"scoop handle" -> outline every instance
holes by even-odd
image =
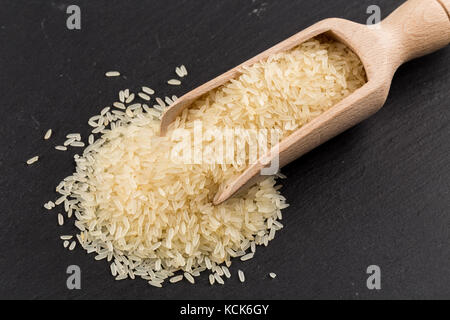
[[[384,40],[388,48],[389,46],[392,59],[396,60],[398,66],[407,61],[426,55],[444,47],[450,43],[450,0],[408,0],[396,10],[381,23],[381,30],[386,33]]]

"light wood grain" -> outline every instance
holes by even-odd
[[[165,136],[168,127],[184,109],[189,107],[195,100],[209,91],[218,87],[242,73],[242,67],[251,65],[273,54],[289,50],[314,36],[325,33],[348,45],[360,58],[364,65],[369,81],[362,87],[333,107],[280,142],[278,148],[279,154],[269,154],[269,159],[279,155],[280,167],[289,163],[342,132],[364,120],[381,108],[386,100],[394,74],[400,65],[409,60],[428,54],[446,46],[450,43],[450,20],[449,16],[450,0],[409,0],[397,9],[376,28],[341,19],[333,18],[321,21],[205,84],[183,96],[170,108],[164,114],[161,124],[161,134]],[[231,179],[222,185],[214,200],[214,204],[220,204],[241,190],[261,179],[260,173],[264,166],[261,161],[251,166],[240,175]]]

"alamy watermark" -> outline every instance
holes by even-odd
[[[372,265],[367,268],[366,272],[369,276],[370,275],[367,279],[366,284],[368,289],[371,290],[381,290],[381,268],[376,265]]]
[[[370,14],[366,22],[367,26],[372,29],[380,29],[381,27],[381,8],[377,5],[369,5],[365,13]]]
[[[170,159],[173,163],[188,164],[203,164],[232,165],[240,167],[257,164],[261,164],[264,168],[261,171],[261,175],[274,175],[280,170],[279,153],[279,146],[281,135],[281,131],[276,129],[246,129],[238,127],[234,128],[223,128],[203,129],[202,121],[198,120],[193,123],[193,128],[189,130],[181,128],[174,130],[171,136],[174,146],[171,151]]]
[[[66,270],[66,272],[69,276],[66,281],[66,285],[69,290],[80,290],[81,288],[81,270],[79,266],[75,265],[70,265]]]
[[[75,5],[71,5],[67,7],[66,12],[69,15],[66,21],[66,27],[70,30],[80,30],[81,28],[81,10],[79,6]]]

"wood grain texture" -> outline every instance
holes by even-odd
[[[409,0],[383,21],[383,26],[392,37],[386,37],[386,46],[390,46],[392,54],[399,57],[399,65],[412,59],[426,55],[442,48],[450,43],[450,19],[448,13],[443,6],[438,0]]]
[[[367,6],[379,4],[384,18],[401,4],[402,0],[319,0],[315,1],[169,0],[164,1],[72,0],[83,10],[82,30],[73,33],[65,28],[65,7],[59,2],[2,0],[0,16],[0,86],[2,118],[0,129],[0,229],[0,298],[53,299],[314,299],[448,298],[450,294],[450,221],[449,211],[450,151],[449,109],[450,52],[448,48],[405,64],[396,72],[385,107],[370,118],[326,143],[284,168],[283,192],[292,206],[283,212],[285,228],[267,248],[259,248],[254,259],[246,263],[234,262],[231,269],[234,277],[238,268],[245,271],[247,278],[244,286],[235,278],[222,287],[209,287],[207,277],[201,277],[194,286],[182,282],[162,289],[151,288],[143,281],[114,282],[105,263],[96,261],[79,248],[71,253],[64,249],[58,235],[76,232],[72,224],[57,227],[56,212],[48,213],[41,205],[55,197],[54,188],[60,180],[73,172],[73,151],[59,154],[52,146],[62,142],[68,132],[81,132],[85,138],[89,131],[87,120],[104,106],[113,102],[119,90],[129,88],[138,91],[142,85],[148,85],[160,93],[181,95],[326,17],[339,17],[365,24]],[[377,263],[382,269],[382,291],[374,292],[366,289],[366,267]],[[82,291],[69,291],[66,287],[66,267],[78,264],[82,271]],[[164,82],[174,76],[175,66],[185,63],[190,72],[181,87],[169,87]],[[127,78],[105,79],[104,71],[118,69]],[[23,162],[38,153],[42,159],[30,169]],[[49,127],[54,131],[52,139],[45,143],[42,138]],[[269,271],[279,275],[274,281],[267,278]]]

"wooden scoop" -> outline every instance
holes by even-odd
[[[377,112],[386,101],[393,76],[399,66],[410,60],[433,52],[450,44],[450,0],[408,0],[378,25],[370,26],[355,23],[344,19],[332,18],[319,22],[240,65],[190,92],[179,99],[163,115],[161,125],[161,135],[165,135],[169,126],[182,112],[201,96],[235,78],[241,74],[244,66],[248,66],[265,59],[274,54],[289,50],[318,35],[325,34],[345,44],[359,56],[366,70],[368,81],[365,85],[346,98],[281,141],[277,149],[279,154],[270,153],[267,158],[274,159],[278,156],[280,168],[284,166],[323,143],[362,121]],[[215,197],[214,203],[219,204],[228,199],[241,189],[253,185],[261,178],[261,170],[267,166],[267,161],[261,161],[252,165],[240,175],[224,183]]]

